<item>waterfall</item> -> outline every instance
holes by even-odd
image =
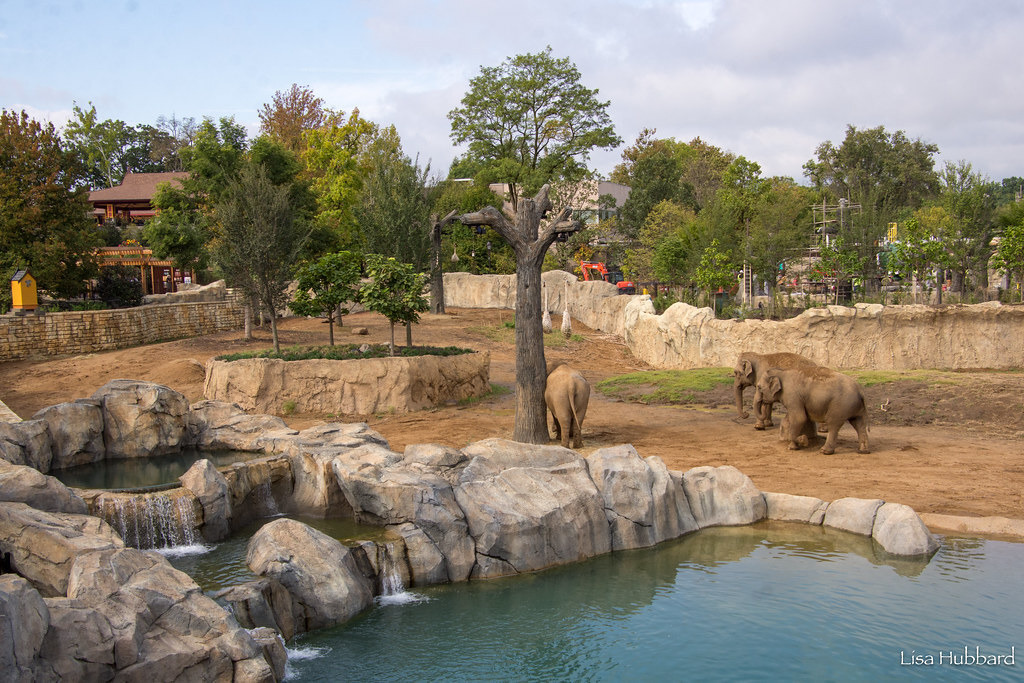
[[[377,605],[389,605],[404,604],[425,600],[425,597],[406,591],[399,563],[400,557],[393,543],[376,544],[377,555],[378,578],[380,585],[380,593],[376,599]]]
[[[143,549],[200,548],[205,551],[196,534],[196,519],[191,501],[185,496],[170,497],[166,493],[129,496],[103,496],[97,501],[98,515],[118,532],[127,546]]]
[[[280,512],[273,495],[269,478],[262,481],[253,491],[253,496],[258,507],[260,515],[268,517],[280,516],[282,513]]]

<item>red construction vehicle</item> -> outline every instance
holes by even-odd
[[[618,269],[608,270],[605,264],[601,262],[583,261],[581,265],[582,276],[585,281],[588,281],[600,279],[616,285],[618,289],[618,294],[635,294],[636,290],[635,283],[624,279],[622,272]]]

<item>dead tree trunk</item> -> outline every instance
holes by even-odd
[[[438,222],[436,215],[432,217],[431,241],[432,257],[430,280],[431,301],[430,308],[430,313],[441,314],[445,313],[443,277],[443,271],[441,267],[441,238],[443,229],[448,225],[457,220],[456,213],[454,210]]]
[[[546,383],[546,368],[544,355],[541,302],[541,268],[545,254],[559,233],[577,231],[580,223],[568,221],[572,211],[567,207],[541,231],[540,223],[550,209],[549,186],[545,184],[533,199],[519,199],[514,222],[490,205],[478,212],[459,216],[458,220],[468,226],[488,225],[505,239],[513,249],[516,259],[516,314],[515,333],[516,355],[516,409],[513,439],[519,442],[541,444],[548,442],[545,401],[543,396]]]

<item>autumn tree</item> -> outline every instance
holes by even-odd
[[[596,148],[611,149],[620,144],[607,110],[610,102],[598,100],[598,90],[583,86],[578,68],[567,58],[554,58],[550,46],[542,52],[515,56],[494,67],[481,67],[480,74],[470,80],[470,88],[461,101],[461,106],[448,112],[454,144],[468,144],[467,159],[478,169],[475,176],[489,182],[508,183],[514,211],[520,196],[529,196],[554,180],[581,178],[586,172],[590,153]]]
[[[507,216],[490,205],[476,212],[459,216],[459,221],[466,226],[488,226],[503,238],[513,249],[516,259],[516,318],[515,335],[516,357],[516,411],[513,439],[524,443],[546,443],[548,439],[545,404],[543,395],[546,383],[546,368],[544,354],[541,303],[541,269],[547,251],[560,233],[570,233],[580,229],[580,223],[569,221],[572,211],[568,206],[541,228],[541,222],[552,208],[548,194],[549,188],[545,184],[533,198],[520,200],[514,216]]]
[[[86,191],[82,186],[83,170],[74,154],[67,150],[52,124],[44,125],[30,118],[27,113],[2,110],[0,114],[0,271],[10,277],[16,268],[29,268],[42,288],[60,297],[71,297],[84,293],[88,280],[98,273],[93,250],[102,243],[90,218]],[[0,301],[10,304],[10,286],[0,289]]]
[[[258,113],[261,124],[261,132],[278,140],[287,148],[296,154],[301,154],[305,148],[305,132],[318,129],[327,123],[330,113],[324,106],[323,100],[315,95],[309,87],[293,84],[288,91],[276,91],[270,103],[264,104]]]

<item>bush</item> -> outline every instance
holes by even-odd
[[[138,278],[138,273],[134,268],[127,266],[110,266],[101,269],[100,275],[94,290],[94,294],[111,308],[122,308],[138,306],[142,304],[143,298],[143,290]]]
[[[271,349],[260,351],[235,353],[218,356],[217,360],[230,361],[254,358],[262,358],[281,359],[286,361],[305,360],[349,360],[390,357],[389,344],[369,345],[346,344],[346,345],[303,347],[292,347],[276,352]],[[396,347],[396,356],[415,357],[427,355],[450,356],[472,353],[472,350],[450,346],[444,347],[412,346],[414,347]]]

